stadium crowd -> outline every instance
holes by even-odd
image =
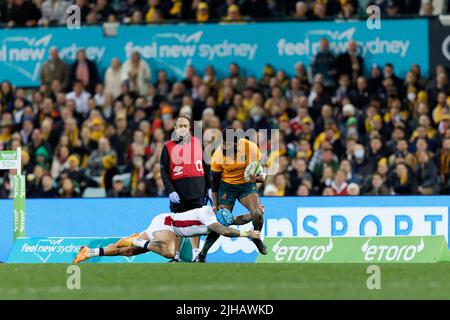
[[[152,78],[151,66],[135,51],[127,61],[112,60],[104,75],[99,75],[96,64],[89,60],[82,49],[78,51],[76,62],[70,65],[61,60],[56,46],[51,49],[49,58],[40,71],[41,86],[31,91],[15,87],[5,79],[0,85],[0,150],[23,147],[22,164],[27,176],[27,197],[67,197],[92,196],[87,190],[102,190],[101,196],[120,197],[167,196],[160,176],[159,159],[163,143],[170,138],[176,115],[184,114],[203,124],[205,148],[215,141],[206,131],[223,127],[265,129],[279,129],[279,148],[267,155],[269,162],[280,164],[259,189],[261,194],[275,196],[337,195],[446,194],[450,193],[450,85],[447,71],[439,65],[429,79],[423,76],[419,65],[412,65],[404,80],[398,76],[392,64],[367,66],[371,74],[363,76],[364,60],[357,52],[355,41],[349,41],[347,51],[337,56],[330,51],[329,43],[325,38],[320,41],[320,49],[308,66],[298,63],[290,70],[276,70],[267,63],[260,77],[245,76],[239,65],[231,63],[227,77],[218,79],[213,65],[201,71],[194,66],[186,67],[184,80],[172,82],[165,70],[158,70],[156,79]],[[12,171],[2,171],[0,197],[11,196]],[[271,143],[271,138],[259,137],[260,146]]]
[[[290,19],[315,20],[334,18],[348,19],[366,16],[366,8],[373,4],[379,6],[382,16],[389,17],[397,17],[407,15],[434,16],[450,12],[450,2],[442,0],[306,0],[302,1],[292,0],[203,0],[99,0],[0,0],[0,24],[11,27],[17,26],[56,25],[65,24],[67,19],[66,10],[69,6],[75,4],[80,8],[81,23],[90,25],[108,22],[117,22],[129,24],[156,23],[163,23],[169,21],[195,21],[203,23],[208,21],[241,22],[256,20],[286,18]]]

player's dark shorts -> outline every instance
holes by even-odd
[[[193,209],[200,208],[203,206],[203,198],[199,198],[197,199],[183,200],[182,199],[180,203],[174,203],[170,202],[170,208],[171,212],[178,213],[188,211]]]
[[[221,181],[219,188],[218,197],[219,205],[229,205],[234,206],[236,199],[240,200],[241,199],[252,193],[257,193],[256,183],[250,183],[252,182],[241,184],[231,184]]]

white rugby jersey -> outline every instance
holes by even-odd
[[[203,207],[179,213],[172,213],[166,217],[164,223],[167,225],[171,224],[176,234],[181,237],[191,237],[199,235],[205,235],[209,233],[208,226],[214,223],[218,222],[215,214],[212,207],[207,206],[203,206]]]

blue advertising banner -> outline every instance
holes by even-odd
[[[265,206],[265,223],[262,235],[269,237],[289,237],[293,236],[310,237],[401,236],[421,236],[444,235],[447,241],[449,233],[449,212],[450,196],[394,196],[380,197],[359,196],[356,197],[263,197],[262,202]],[[27,237],[55,237],[59,238],[78,237],[123,237],[146,229],[153,217],[168,210],[168,198],[154,198],[104,199],[27,199]],[[246,238],[231,238],[221,237],[209,251],[208,262],[254,262],[257,254],[254,244]],[[0,261],[6,261],[12,247],[13,212],[12,200],[0,200]],[[235,216],[247,212],[241,205],[237,205],[234,210]],[[252,224],[246,224],[241,229],[250,229]]]
[[[51,237],[45,238],[41,237],[33,238],[24,237],[19,238],[15,241],[7,262],[10,263],[71,263],[82,246],[87,246],[90,248],[98,248],[105,247],[118,241],[121,238],[113,237]],[[89,259],[84,263],[164,263],[170,260],[152,252],[147,253],[134,256],[108,256],[94,257]],[[192,248],[188,239],[183,239],[180,251],[180,260],[186,262],[192,261]]]
[[[51,238],[18,238],[14,244],[14,246],[8,259],[8,263],[71,263],[81,247],[85,245],[91,248],[95,248],[104,247],[117,241],[120,238],[81,238],[59,237]],[[89,263],[133,263],[166,262],[169,260],[151,252],[145,254],[129,257],[122,256],[100,257],[91,258],[85,262]]]
[[[261,76],[265,63],[270,63],[277,69],[282,69],[289,73],[294,72],[294,66],[298,61],[308,65],[312,56],[318,51],[319,41],[323,36],[329,38],[332,51],[338,53],[345,51],[348,40],[353,39],[357,42],[360,52],[365,59],[365,68],[370,67],[374,63],[382,65],[388,62],[394,63],[397,74],[403,76],[413,63],[419,64],[424,74],[428,75],[428,21],[423,19],[383,21],[379,30],[368,29],[365,21],[331,22],[291,22],[239,24],[175,25],[153,26],[120,26],[116,37],[104,37],[102,26],[84,27],[78,30],[69,30],[63,27],[23,29],[0,29],[0,81],[8,79],[18,86],[39,86],[39,73],[43,63],[48,59],[51,46],[57,46],[63,59],[68,62],[73,62],[78,49],[82,48],[86,49],[87,56],[98,64],[101,74],[108,67],[112,58],[117,57],[123,61],[129,57],[136,49],[150,65],[154,76],[158,70],[165,69],[172,78],[182,79],[186,65],[193,65],[201,72],[209,63],[214,65],[220,78],[227,75],[229,63],[235,62],[239,64],[246,75]]]

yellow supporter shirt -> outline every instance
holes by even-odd
[[[222,181],[231,184],[242,184],[247,183],[244,178],[244,172],[247,165],[253,161],[259,161],[261,158],[261,153],[257,144],[246,139],[241,138],[238,142],[236,157],[233,160],[231,157],[223,155],[222,146],[219,147],[214,153],[211,160],[211,171],[216,172],[222,172]]]

